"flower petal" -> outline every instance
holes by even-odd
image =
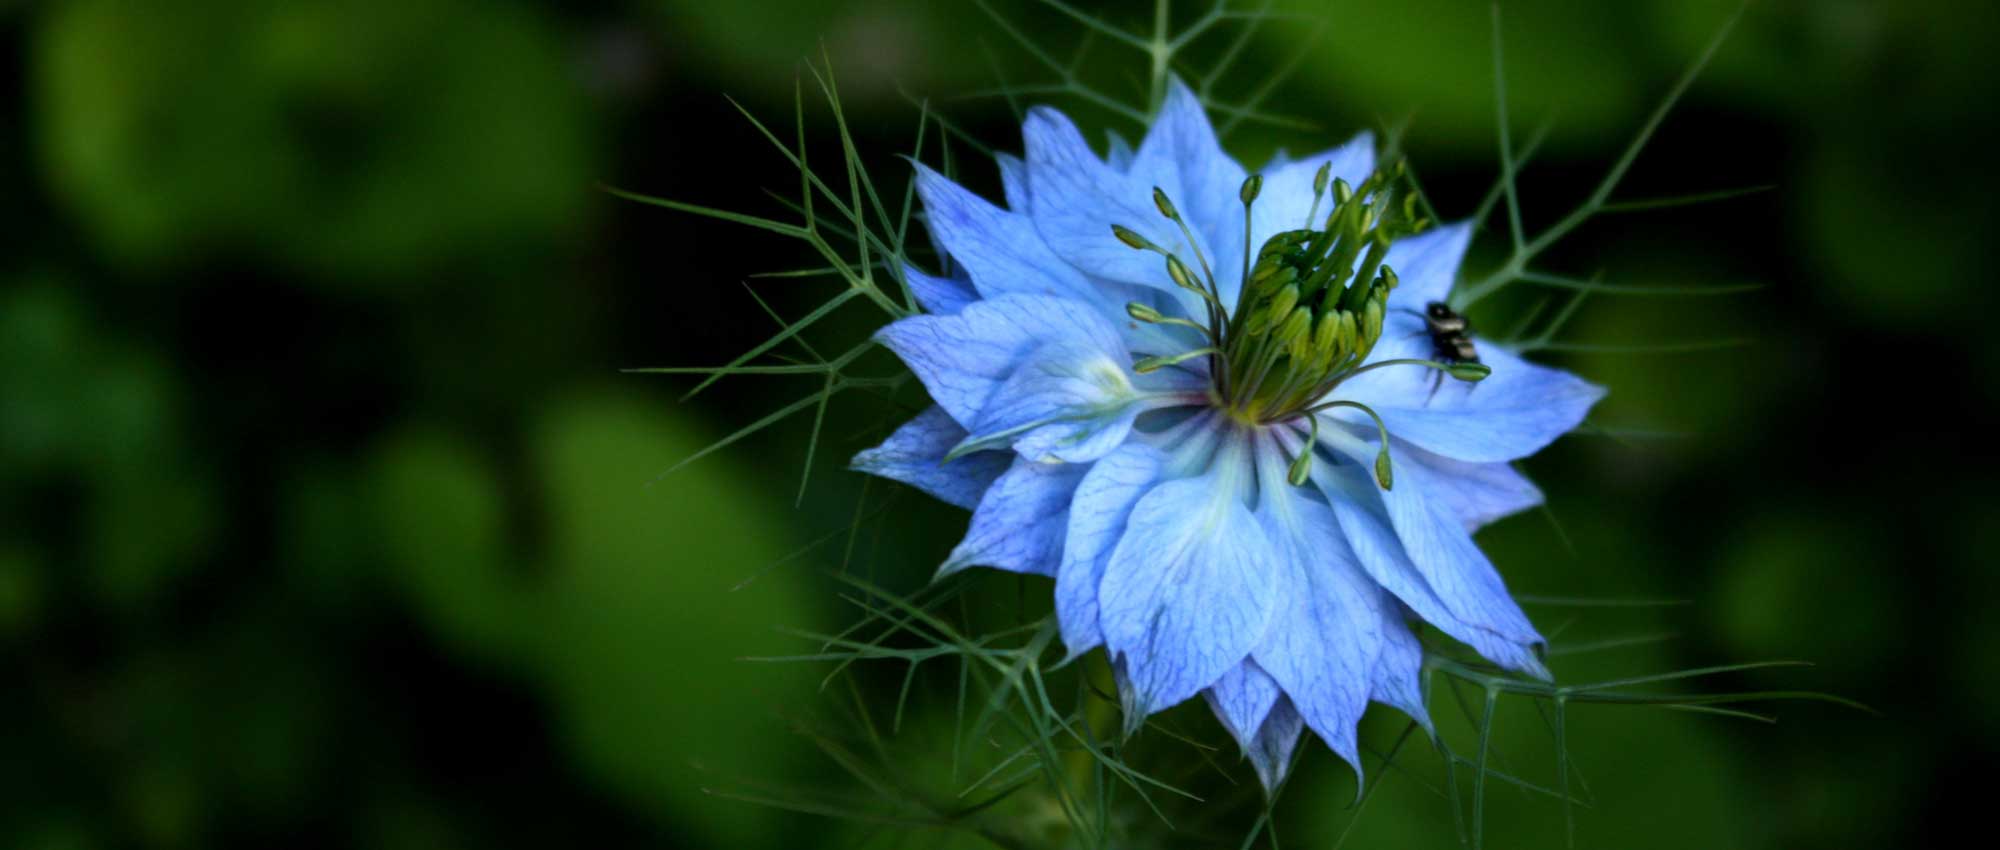
[[[1420,464],[1396,463],[1393,489],[1381,491],[1364,470],[1372,468],[1376,446],[1338,427],[1322,428],[1322,442],[1356,463],[1315,475],[1314,480],[1326,494],[1342,532],[1367,574],[1427,621],[1499,665],[1538,676],[1548,675],[1533,648],[1544,642],[1507,591],[1496,569],[1471,539],[1462,522],[1427,492],[1435,486]]]
[[[1392,448],[1397,460],[1407,464],[1422,464],[1428,471],[1427,478],[1433,483],[1432,494],[1465,523],[1467,531],[1474,531],[1486,524],[1543,503],[1543,494],[1533,483],[1507,463],[1470,463],[1442,456],[1392,438]]]
[[[1275,444],[1268,441],[1259,452],[1260,479],[1270,483],[1262,489],[1258,514],[1275,545],[1286,594],[1279,601],[1264,639],[1253,652],[1253,657],[1285,690],[1309,727],[1360,774],[1357,725],[1368,703],[1386,620],[1380,605],[1380,589],[1360,568],[1344,542],[1331,510],[1284,483],[1287,463]]]
[[[1177,77],[1171,77],[1161,110],[1134,156],[1129,173],[1137,182],[1165,190],[1210,252],[1206,256],[1213,267],[1224,304],[1234,304],[1241,277],[1240,267],[1244,220],[1239,191],[1247,174],[1244,168],[1224,152],[1199,97]],[[1182,257],[1194,268],[1193,257]]]
[[[1109,167],[1095,156],[1074,124],[1061,113],[1043,106],[1031,110],[1023,128],[1029,179],[1030,208],[1034,226],[1054,254],[1081,271],[1110,281],[1146,285],[1173,293],[1198,316],[1199,300],[1175,286],[1166,272],[1163,258],[1151,252],[1132,249],[1113,235],[1112,225],[1124,226],[1179,256],[1199,273],[1194,254],[1178,227],[1161,216],[1151,200],[1152,186]]]
[[[912,266],[905,266],[905,276],[912,293],[920,306],[927,312],[934,315],[950,315],[958,312],[973,301],[978,300],[978,296],[969,279],[958,277],[939,277],[927,274]]]
[[[1255,739],[1244,749],[1268,795],[1276,789],[1288,773],[1295,750],[1305,728],[1305,723],[1289,698],[1280,697],[1266,718]]]
[[[1333,397],[1365,403],[1377,412],[1394,436],[1442,456],[1473,462],[1507,462],[1531,455],[1581,423],[1593,404],[1604,395],[1604,389],[1567,372],[1534,364],[1494,344],[1478,343],[1481,362],[1491,368],[1491,374],[1477,382],[1458,381],[1417,366],[1395,366],[1367,371],[1342,384]],[[1431,359],[1434,353],[1421,319],[1399,310],[1390,313],[1370,362],[1401,358]],[[1337,419],[1358,424],[1369,421],[1357,411],[1340,409]]]
[[[1071,498],[1089,466],[1035,463],[1018,457],[984,494],[976,507],[968,532],[938,571],[939,578],[969,566],[986,566],[1013,572],[1053,576],[1062,557],[1064,535]]]
[[[1110,653],[1125,671],[1120,681],[1128,735],[1151,713],[1193,697],[1243,660],[1264,634],[1277,594],[1273,547],[1241,497],[1243,465],[1223,462],[1216,473],[1159,484],[1139,500],[1105,570],[1099,590],[1101,624]]]
[[[1252,660],[1246,658],[1202,692],[1218,719],[1246,752],[1250,749],[1266,718],[1282,695],[1279,684]]]
[[[1028,357],[992,397],[959,451],[993,448],[1009,444],[1025,458],[1042,462],[1082,463],[1098,459],[1123,444],[1137,415],[1146,408],[1128,373],[1130,359],[1121,351],[1108,352],[1083,340],[1059,340],[1045,344]]]
[[[1064,299],[1029,295],[1006,295],[977,301],[952,316],[921,315],[898,320],[877,333],[876,339],[899,355],[930,391],[933,399],[962,424],[976,423],[989,398],[1029,355],[1046,342],[1066,339],[1083,341],[1106,350],[1119,350],[1121,339],[1107,320],[1085,305]]]
[[[1389,616],[1382,632],[1384,639],[1372,680],[1370,699],[1398,709],[1414,720],[1428,732],[1435,732],[1424,702],[1422,679],[1423,648],[1404,620],[1403,606],[1384,591],[1379,590],[1382,608]]]
[[[941,408],[934,405],[900,427],[881,444],[855,455],[850,468],[907,484],[943,501],[970,510],[978,504],[981,496],[1014,460],[1008,452],[976,452],[945,463],[945,453],[964,439],[966,432]]]
[[[1124,444],[1092,466],[1075,491],[1069,513],[1066,539],[1055,587],[1055,609],[1069,660],[1103,643],[1099,622],[1099,586],[1112,552],[1125,531],[1136,502],[1161,478],[1166,457],[1159,450],[1140,444]]]
[[[1109,308],[1093,285],[1046,246],[1026,214],[1001,210],[924,165],[918,164],[916,186],[924,205],[927,227],[955,261],[966,268],[978,293],[989,298],[1007,294],[1034,294],[1076,299],[1108,313]],[[1111,238],[1106,224],[1105,236]]]
[[[1382,262],[1397,272],[1399,284],[1391,294],[1388,305],[1391,309],[1402,308],[1420,312],[1429,303],[1446,301],[1454,284],[1473,232],[1472,222],[1464,221],[1434,227],[1422,233],[1394,241]]]
[[[1004,198],[1010,211],[1016,213],[1026,213],[1028,209],[1028,189],[1026,165],[1020,158],[1009,154],[999,153],[995,157],[1000,173]]]

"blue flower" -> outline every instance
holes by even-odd
[[[1419,681],[1423,650],[1411,627],[1417,617],[1503,667],[1545,679],[1540,636],[1470,535],[1480,525],[1540,503],[1541,493],[1510,466],[1578,425],[1603,390],[1485,342],[1473,346],[1444,303],[1472,233],[1467,223],[1425,228],[1390,173],[1378,173],[1369,135],[1311,157],[1276,160],[1254,176],[1223,152],[1196,96],[1177,82],[1141,145],[1098,157],[1064,114],[1038,107],[1025,120],[1025,157],[999,156],[1005,209],[918,165],[917,181],[931,233],[958,273],[945,278],[907,270],[925,314],[896,321],[877,335],[924,383],[936,405],[854,460],[854,468],[907,483],[974,514],[940,574],[975,565],[1052,577],[1061,636],[1072,657],[1103,645],[1119,681],[1129,734],[1150,714],[1202,694],[1271,788],[1277,784],[1307,727],[1358,770],[1356,723],[1372,699],[1429,725]]]

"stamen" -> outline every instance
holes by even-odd
[[[1314,192],[1314,200],[1302,227],[1310,229],[1316,217],[1319,205],[1328,186],[1330,174],[1331,160],[1323,163],[1316,173],[1313,184]],[[1246,251],[1248,247],[1246,243]]]
[[[1145,374],[1198,357],[1211,355],[1221,358],[1224,352],[1214,347],[1204,347],[1169,355],[1159,355],[1146,357],[1136,361],[1133,368],[1136,373]]]
[[[1126,311],[1130,317],[1137,321],[1153,324],[1182,326],[1205,332],[1209,329],[1200,323],[1182,318],[1167,316],[1156,309],[1138,302],[1131,302],[1126,305]]]
[[[1377,482],[1385,490],[1392,489],[1393,480],[1389,448],[1390,436],[1385,424],[1379,415],[1367,405],[1358,402],[1343,400],[1328,403],[1313,410],[1320,410],[1341,407],[1357,409],[1368,415],[1376,423],[1380,440],[1380,448],[1374,463],[1374,471]]]
[[[1242,274],[1240,278],[1239,295],[1242,288],[1247,288],[1250,275],[1250,244],[1252,237],[1252,204],[1261,192],[1262,180],[1261,175],[1251,174],[1244,182],[1239,192],[1239,196],[1244,206],[1244,238],[1242,256]]]
[[[1482,363],[1463,361],[1447,363],[1423,359],[1392,359],[1369,364],[1344,373],[1328,390],[1357,375],[1380,368],[1402,365],[1421,366],[1443,372],[1461,381],[1474,382],[1482,380],[1491,374],[1491,367]],[[1309,409],[1323,409],[1325,405]]]
[[[1203,272],[1205,280],[1213,294],[1215,303],[1220,307],[1219,287],[1216,285],[1213,273],[1191,230],[1163,190],[1156,186],[1153,190],[1153,196],[1156,206],[1163,216],[1174,222],[1179,228],[1190,249],[1194,253]],[[1227,307],[1221,307],[1225,317],[1227,313]]]
[[[1289,467],[1287,479],[1292,486],[1302,486],[1309,480],[1313,453],[1318,443],[1319,421],[1317,416],[1309,417],[1310,433],[1307,440]]]

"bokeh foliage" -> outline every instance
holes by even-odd
[[[957,127],[1002,150],[1018,147],[1006,98],[953,96],[1047,71],[971,2],[301,2],[83,0],[11,6],[0,18],[12,64],[0,172],[8,204],[0,295],[0,645],[9,673],[0,842],[35,847],[267,845],[285,839],[379,847],[658,843],[691,846],[893,846],[897,839],[706,794],[751,783],[836,787],[851,781],[803,729],[850,695],[816,691],[823,669],[737,661],[811,648],[777,627],[832,631],[854,616],[823,574],[842,569],[914,591],[963,525],[958,512],[903,493],[847,536],[866,486],[840,464],[918,397],[845,396],[829,410],[810,487],[798,495],[809,414],[661,478],[674,461],[812,389],[809,380],[744,377],[678,403],[690,381],[619,374],[620,367],[725,363],[775,327],[738,282],[815,259],[748,231],[608,199],[598,182],[775,216],[796,178],[722,95],[786,130],[800,59],[830,60],[859,146],[894,199],[922,97]],[[1578,815],[1583,846],[1874,846],[1925,841],[1961,817],[1976,766],[2000,749],[1999,630],[1981,612],[2000,513],[1977,426],[1995,417],[1990,230],[1996,225],[1991,10],[1948,2],[1760,1],[1631,174],[1632,198],[1770,184],[1771,190],[1711,206],[1610,217],[1566,241],[1549,261],[1568,272],[1631,285],[1763,283],[1759,291],[1711,299],[1594,298],[1566,334],[1584,345],[1743,339],[1748,345],[1689,353],[1552,352],[1614,391],[1589,435],[1528,463],[1552,505],[1481,536],[1517,589],[1550,595],[1685,598],[1688,606],[1587,611],[1565,638],[1671,633],[1678,639],[1555,661],[1568,681],[1773,656],[1820,661],[1805,681],[1880,706],[1886,720],[1815,706],[1786,707],[1777,727],[1604,708],[1578,712],[1568,736],[1596,804]],[[1486,2],[1277,3],[1307,17],[1262,25],[1217,93],[1247,92],[1299,58],[1265,105],[1310,127],[1238,126],[1229,143],[1249,160],[1394,125],[1445,213],[1473,210],[1496,170]],[[1547,131],[1521,182],[1529,222],[1547,224],[1579,198],[1735,2],[1528,0],[1504,4],[1509,94],[1517,139]],[[1414,777],[1392,773],[1356,819],[1346,770],[1317,750],[1289,794],[1280,834],[1302,846],[1448,846],[1449,808]],[[1500,787],[1487,808],[1495,846],[1559,846],[1563,817],[1548,798]],[[989,4],[1030,39],[1062,57],[1111,55],[1060,13],[1020,0]],[[916,752],[952,725],[949,676],[923,675],[905,729]],[[1545,734],[1519,713],[1493,745],[1526,772],[1548,771]],[[823,295],[784,279],[752,282],[777,312],[795,318]],[[1507,327],[1544,294],[1519,289],[1482,306],[1481,327]],[[893,705],[902,671],[859,671],[864,703]],[[961,144],[956,165],[973,184],[997,191],[992,169]],[[855,339],[880,317],[854,306],[826,329]],[[1092,7],[1122,26],[1144,26],[1152,3]],[[1728,687],[1798,685],[1797,671],[1731,676]],[[1132,135],[1136,127],[1083,107],[1087,121]],[[1574,612],[1534,609],[1546,629]],[[1191,713],[1188,733],[1221,741]]]

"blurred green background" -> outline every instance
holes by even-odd
[[[788,726],[819,704],[822,669],[737,661],[806,647],[778,627],[833,629],[853,618],[821,574],[855,559],[891,588],[916,589],[964,524],[957,511],[905,496],[847,540],[865,482],[841,467],[897,408],[857,394],[835,400],[805,494],[797,494],[812,417],[800,416],[663,478],[674,461],[814,389],[811,380],[740,378],[680,403],[692,381],[620,373],[623,367],[721,364],[776,328],[739,284],[751,273],[810,263],[794,246],[739,228],[609,199],[599,183],[774,216],[797,179],[723,96],[789,129],[792,87],[808,56],[830,56],[861,148],[899,198],[920,95],[988,144],[1019,150],[1007,103],[950,95],[1047,74],[970,2],[606,0],[544,5],[464,0],[79,0],[4,4],[5,121],[0,123],[0,664],[0,845],[41,848],[264,846],[932,846],[942,833],[882,834],[706,795],[705,787],[849,781]],[[1778,726],[1607,708],[1578,714],[1570,737],[1599,803],[1578,817],[1584,847],[1921,847],[1958,826],[2000,741],[2000,623],[1991,618],[2000,493],[1986,464],[2000,357],[1992,344],[1998,12],[1988,4],[1875,0],[1760,1],[1640,160],[1621,196],[1642,197],[1770,184],[1773,190],[1711,206],[1606,218],[1565,241],[1547,267],[1628,284],[1766,284],[1733,298],[1597,298],[1567,334],[1584,344],[1749,339],[1749,345],[1694,353],[1573,353],[1557,359],[1614,389],[1595,420],[1627,437],[1576,436],[1530,462],[1568,539],[1532,513],[1481,535],[1517,590],[1554,595],[1686,598],[1686,607],[1588,610],[1573,636],[1672,633],[1677,640],[1554,663],[1569,681],[1753,659],[1809,658],[1817,669],[1737,675],[1710,686],[1823,688],[1879,706],[1881,719],[1820,705],[1783,705]],[[1411,116],[1406,145],[1441,210],[1469,213],[1495,174],[1488,8],[1470,0],[1297,3],[1310,18],[1260,29],[1220,92],[1247,92],[1296,54],[1304,60],[1269,102],[1318,130],[1239,129],[1228,142],[1245,159],[1315,147]],[[1578,201],[1731,8],[1732,0],[1506,3],[1507,68],[1517,133],[1550,129],[1522,184],[1531,228]],[[1449,846],[1450,809],[1415,782],[1389,780],[1347,846]],[[1349,819],[1350,782],[1323,749],[1310,757],[1281,821],[1290,844],[1326,847]],[[1559,807],[1503,788],[1488,807],[1495,846],[1561,846]],[[1078,27],[1028,2],[997,3],[1022,32],[1068,57]],[[822,283],[760,282],[774,309],[795,317],[829,294]],[[1099,40],[1089,56],[1143,77],[1141,57]],[[880,317],[855,306],[826,330],[856,340]],[[1493,302],[1484,326],[1506,328],[1536,293]],[[1152,3],[1104,5],[1107,20],[1143,27]],[[958,150],[968,181],[996,191],[992,169]],[[1576,612],[1531,610],[1546,630]]]

